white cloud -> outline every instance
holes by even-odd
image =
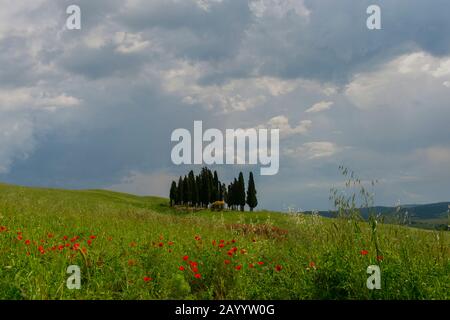
[[[79,105],[81,101],[74,97],[70,96],[65,93],[50,93],[41,91],[39,88],[17,88],[19,89],[0,90],[0,110],[7,111],[5,110],[16,111],[27,109],[40,109],[50,111],[54,111],[59,108],[71,107]]]
[[[136,34],[125,32],[116,32],[114,39],[116,46],[117,44],[116,51],[123,54],[129,54],[139,52],[149,47],[151,42],[142,39],[142,34]]]
[[[354,105],[361,109],[392,108],[414,109],[421,108],[430,108],[441,105],[435,103],[429,104],[440,100],[450,99],[450,92],[444,88],[442,84],[450,80],[450,58],[446,57],[434,57],[423,52],[419,52],[401,56],[386,64],[378,70],[372,72],[356,75],[351,83],[346,86],[345,94]]]
[[[333,102],[323,101],[322,101],[315,104],[310,108],[305,111],[307,113],[316,113],[330,109],[330,108],[333,104]]]
[[[301,17],[308,17],[310,14],[310,12],[304,4],[302,0],[254,0],[249,2],[249,7],[254,15],[260,18],[266,16],[273,16],[278,18],[282,18],[290,12],[294,12],[296,14]]]
[[[343,148],[339,146],[334,143],[326,141],[321,141],[317,142],[312,142],[304,143],[301,147],[295,148],[287,148],[283,153],[291,157],[301,158],[305,158],[311,160],[321,158],[327,158],[332,156],[340,152]]]
[[[197,104],[204,106],[207,110],[217,109],[225,113],[236,111],[245,111],[256,107],[265,103],[270,98],[274,98],[282,96],[292,92],[304,84],[301,80],[282,80],[270,77],[260,77],[240,79],[234,79],[220,85],[199,85],[198,82],[203,75],[207,74],[209,70],[209,66],[205,64],[190,64],[184,61],[178,63],[178,67],[162,72],[163,84],[164,89],[168,92],[180,96],[183,102],[190,105]]]
[[[304,134],[308,132],[312,125],[312,121],[308,120],[301,120],[297,126],[293,127],[289,124],[289,120],[285,115],[280,115],[270,119],[267,124],[259,126],[261,128],[280,129],[280,137],[285,138],[297,134]]]

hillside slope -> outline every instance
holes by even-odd
[[[289,215],[273,212],[232,212],[212,213],[207,210],[189,214],[169,207],[167,199],[155,197],[142,197],[100,190],[85,190],[77,191],[29,188],[0,184],[0,299],[449,299],[450,267],[449,257],[450,237],[448,232],[429,231],[391,225],[379,224],[375,234],[366,223],[304,215]],[[368,290],[366,268],[374,263],[381,267],[382,290]],[[81,267],[82,285],[81,290],[69,290],[66,286],[68,265],[77,265]]]

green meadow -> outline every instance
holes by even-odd
[[[168,199],[153,197],[141,197],[113,192],[96,190],[76,191],[29,188],[0,184],[0,299],[450,299],[450,233],[446,231],[432,231],[379,223],[375,227],[366,222],[351,218],[326,218],[315,215],[291,214],[272,212],[196,211],[170,207]],[[369,290],[366,285],[368,276],[366,272],[368,265],[379,265],[381,272],[381,290]],[[66,268],[75,264],[81,268],[81,289],[68,290],[66,283],[69,276]]]

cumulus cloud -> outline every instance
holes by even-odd
[[[331,105],[332,107],[333,102],[323,101],[322,101],[315,104],[311,107],[306,110],[305,112],[308,113],[316,113],[324,111],[330,109]]]
[[[319,141],[317,142],[312,142],[304,143],[301,147],[295,148],[287,148],[284,153],[290,157],[301,158],[305,158],[310,160],[315,159],[331,157],[343,149],[335,144],[336,143],[325,141]]]
[[[292,135],[303,134],[307,133],[311,127],[313,121],[307,120],[301,120],[297,126],[291,126],[288,117],[283,115],[279,115],[270,119],[266,124],[260,126],[260,128],[279,129],[280,131],[280,137],[285,138],[292,136]]]

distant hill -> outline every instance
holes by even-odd
[[[361,214],[364,219],[367,219],[370,213],[380,214],[384,221],[390,223],[395,223],[406,224],[417,227],[431,229],[446,229],[449,224],[448,212],[450,204],[450,202],[438,202],[440,203],[422,204],[411,204],[398,207],[377,206],[361,209]],[[333,211],[318,211],[319,214],[326,217],[334,217],[335,215]]]

